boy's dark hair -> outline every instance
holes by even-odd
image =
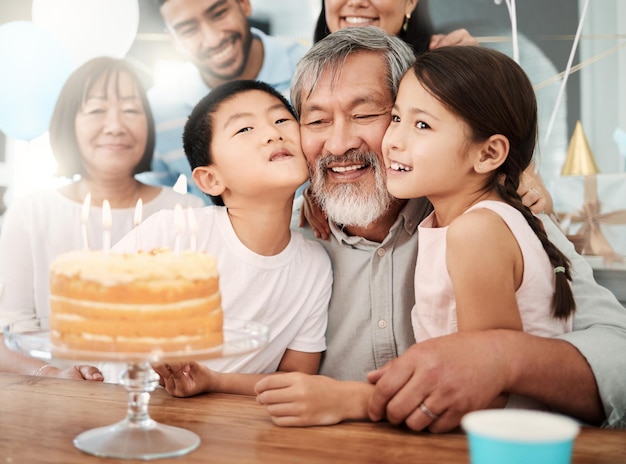
[[[213,162],[211,148],[211,144],[214,132],[213,115],[222,105],[241,93],[257,90],[264,92],[278,99],[290,112],[297,121],[297,115],[289,102],[282,94],[266,83],[254,80],[235,80],[221,85],[213,89],[195,105],[185,125],[183,133],[183,147],[192,171],[198,166],[210,166]],[[224,206],[221,196],[215,196],[209,195],[216,205]]]

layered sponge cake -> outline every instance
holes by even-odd
[[[189,251],[176,254],[166,249],[130,254],[104,253],[100,251],[73,251],[60,256],[52,263],[50,271],[50,329],[52,345],[64,349],[99,352],[150,352],[155,351],[172,352],[209,349],[223,343],[223,317],[216,260],[212,255]]]

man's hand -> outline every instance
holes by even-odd
[[[330,236],[330,227],[326,216],[309,192],[309,186],[303,192],[303,201],[300,216],[299,227],[303,227],[307,222],[311,227],[316,237],[327,241]]]
[[[369,402],[369,417],[376,422],[386,417],[388,421],[394,424],[405,422],[408,427],[417,431],[428,428],[431,432],[445,432],[456,428],[465,413],[488,407],[504,390],[508,373],[506,357],[501,354],[496,343],[492,342],[489,331],[476,332],[463,332],[431,339],[414,345],[403,354],[380,369],[369,373],[368,380],[376,385]]]
[[[520,178],[520,183],[518,188],[518,192],[522,200],[523,204],[530,208],[533,213],[538,214],[540,213],[551,214],[553,207],[551,195],[550,195],[538,174],[534,173],[534,167],[532,164],[523,172]]]

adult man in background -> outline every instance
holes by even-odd
[[[250,0],[155,0],[168,32],[178,50],[189,59],[177,74],[150,89],[148,95],[156,123],[156,150],[148,180],[154,183],[172,186],[181,174],[186,174],[190,193],[196,194],[210,204],[210,199],[200,191],[192,180],[190,167],[182,147],[182,131],[187,118],[195,104],[213,88],[228,81],[243,79],[253,79],[266,82],[282,93],[288,94],[295,66],[306,50],[302,44],[273,38],[250,26],[249,20],[252,10]]]

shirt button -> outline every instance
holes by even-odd
[[[387,327],[387,323],[386,321],[381,319],[381,320],[378,321],[378,327],[381,329],[383,329]]]
[[[381,248],[377,249],[377,254],[379,257],[383,257],[385,255],[386,251],[384,248]]]

